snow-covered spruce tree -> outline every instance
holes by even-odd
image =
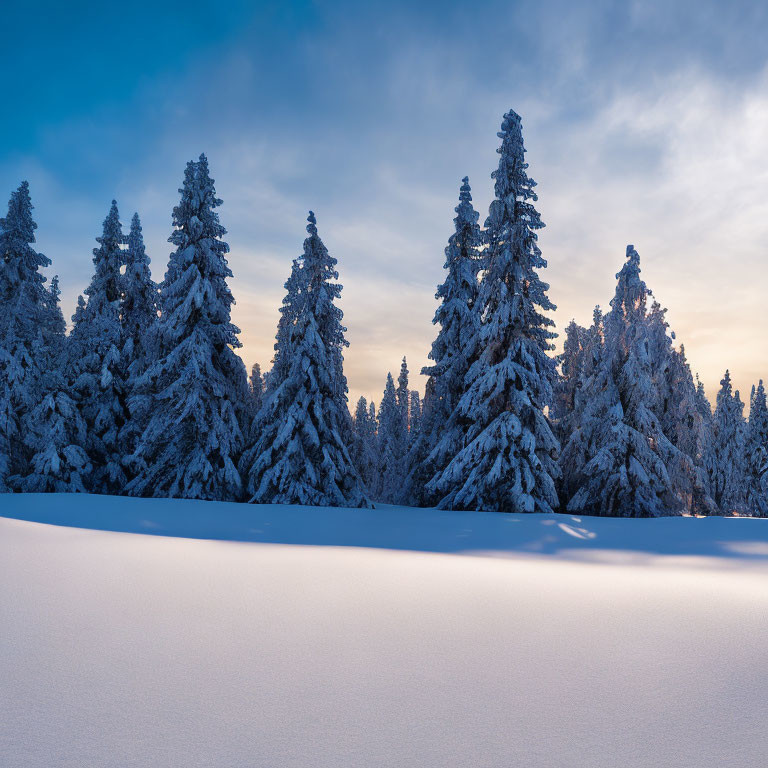
[[[752,514],[763,517],[768,517],[768,409],[765,390],[762,379],[755,388],[753,385],[750,400],[750,413],[747,427],[745,452],[747,479],[747,507]]]
[[[70,389],[75,393],[74,383],[77,374],[76,370],[87,350],[85,327],[86,302],[82,294],[77,297],[75,312],[71,315],[72,329],[66,338],[65,347],[65,371],[69,384]]]
[[[245,366],[233,350],[240,346],[237,327],[231,322],[230,311],[234,301],[226,280],[233,275],[225,257],[230,247],[222,239],[226,232],[215,209],[223,202],[217,198],[205,155],[200,156],[199,161],[187,163],[180,201],[173,211],[174,230],[168,241],[175,245],[160,292],[161,319],[158,324],[158,357],[141,378],[137,385],[152,396],[151,416],[132,458],[136,473],[127,490],[135,496],[175,497],[214,500],[234,500],[241,497],[243,486],[235,463],[242,448],[241,416],[249,398]]]
[[[360,396],[356,407],[354,419],[354,438],[352,450],[353,460],[369,494],[376,486],[378,475],[378,455],[376,433],[375,412],[370,409],[365,398]]]
[[[396,391],[396,397],[400,422],[401,438],[403,454],[408,443],[409,415],[409,404],[410,398],[408,384],[409,386],[409,372],[405,355],[402,360]]]
[[[45,305],[46,325],[43,331],[41,348],[36,351],[36,357],[42,362],[38,401],[32,411],[28,429],[24,437],[32,458],[21,474],[11,478],[12,486],[20,491],[40,493],[51,492],[60,493],[85,492],[87,480],[92,470],[86,453],[82,446],[86,444],[86,427],[75,403],[68,393],[68,386],[63,367],[64,360],[65,324],[59,305],[58,279],[54,276]]]
[[[128,249],[124,252],[125,270],[122,281],[122,298],[121,313],[123,340],[121,365],[126,382],[126,397],[131,406],[130,418],[126,420],[120,433],[121,448],[124,458],[128,463],[149,420],[152,397],[145,396],[139,383],[147,368],[154,362],[157,345],[158,290],[149,270],[150,260],[146,253],[139,215],[134,213],[127,241]]]
[[[474,307],[478,293],[478,270],[481,262],[479,249],[482,241],[477,212],[473,206],[468,176],[463,178],[459,194],[459,202],[455,209],[454,230],[445,249],[445,281],[437,288],[436,297],[440,302],[432,322],[441,327],[428,355],[434,364],[422,368],[421,374],[429,377],[423,406],[424,416],[419,436],[412,442],[409,457],[409,476],[405,485],[404,502],[425,505],[437,502],[426,493],[425,485],[459,451],[460,445],[448,446],[440,456],[430,460],[430,453],[439,442],[446,425],[464,391],[465,376],[472,362],[477,358],[478,326],[479,319]]]
[[[341,310],[333,303],[340,298],[342,286],[337,283],[336,259],[331,256],[318,235],[315,216],[310,211],[298,283],[296,322],[288,325],[285,337],[286,346],[276,350],[277,359],[286,370],[284,378],[272,380],[258,419],[258,440],[244,455],[240,466],[251,502],[354,507],[370,507],[362,481],[350,455],[351,421],[347,403],[347,384],[342,370],[343,350],[347,344]]]
[[[377,497],[375,491],[380,485],[380,477],[379,470],[381,463],[381,457],[379,449],[379,439],[378,435],[379,425],[379,421],[375,404],[372,399],[369,405],[369,423],[373,431],[372,452],[375,460],[373,469],[369,478],[366,478],[366,485],[368,489],[369,498],[373,500]]]
[[[149,266],[150,260],[146,253],[139,214],[134,212],[127,241],[127,249],[124,253],[125,263],[125,271],[122,282],[123,294],[121,311],[124,340],[124,354],[131,379],[142,374],[153,357],[155,328],[158,317],[158,287],[152,279]]]
[[[703,464],[708,437],[709,423],[700,408],[696,386],[690,367],[686,359],[684,345],[678,350],[670,349],[666,375],[666,388],[667,396],[661,416],[662,429],[683,456],[668,468],[677,491],[685,501],[686,506],[693,514],[704,515],[717,514],[717,507],[709,493],[709,484]]]
[[[572,431],[572,423],[575,415],[577,394],[582,385],[582,355],[586,344],[587,330],[572,319],[565,330],[565,338],[563,351],[558,360],[560,367],[560,377],[554,389],[553,403],[550,412],[550,417],[556,429],[558,437],[563,444],[568,440]]]
[[[595,371],[581,390],[587,401],[580,422],[572,438],[588,451],[588,461],[581,471],[577,483],[578,489],[568,503],[568,511],[597,515],[643,517],[682,514],[683,506],[666,468],[680,459],[680,453],[663,432],[656,410],[657,400],[654,385],[647,305],[650,292],[640,276],[639,255],[631,244],[627,249],[627,260],[617,277],[618,281],[610,312],[604,318],[604,345]]]
[[[695,377],[696,387],[696,407],[702,419],[704,440],[707,445],[711,442],[713,424],[712,419],[713,415],[710,403],[706,396],[704,386],[697,373]],[[705,454],[706,450],[701,452]]]
[[[559,498],[565,503],[575,494],[581,481],[581,472],[594,453],[594,447],[587,443],[589,436],[581,427],[585,410],[590,404],[592,393],[589,387],[594,381],[593,377],[603,354],[604,322],[602,310],[598,305],[593,309],[593,323],[589,328],[578,330],[578,349],[570,347],[566,356],[560,358],[564,381],[558,382],[554,407],[551,413],[562,439],[562,449],[559,459],[561,474],[558,489]]]
[[[66,331],[66,324],[60,306],[60,292],[58,275],[53,275],[51,283],[43,298],[43,317],[42,328],[43,340],[53,364],[59,366],[63,364],[62,356],[64,351]],[[46,362],[46,368],[52,363]]]
[[[410,391],[409,410],[409,423],[408,427],[409,439],[410,444],[413,445],[415,441],[419,439],[421,427],[422,407],[419,392],[417,390]]]
[[[265,390],[269,391],[277,387],[285,381],[292,357],[292,351],[290,347],[293,329],[297,321],[300,302],[300,287],[303,277],[302,273],[303,257],[293,260],[290,276],[284,285],[286,292],[282,302],[274,347],[275,352],[272,361],[272,367],[265,378]]]
[[[301,298],[300,289],[303,276],[303,256],[293,260],[290,274],[284,285],[286,292],[279,310],[280,315],[276,334],[271,368],[263,378],[262,397],[251,398],[252,410],[251,416],[244,431],[246,445],[251,452],[256,445],[261,431],[259,421],[267,414],[261,413],[265,398],[283,384],[287,378],[292,357],[292,340],[293,328],[297,321]],[[252,396],[254,391],[252,379],[249,384]]]
[[[254,363],[252,367],[249,383],[250,394],[251,393],[253,413],[256,414],[262,406],[264,393],[264,383],[259,363]]]
[[[395,503],[401,498],[402,490],[402,479],[400,475],[402,468],[402,441],[401,418],[392,374],[388,372],[383,396],[378,413],[378,444],[379,464],[378,473],[379,477],[374,498],[385,503]]]
[[[651,364],[654,397],[656,402],[653,408],[660,421],[663,432],[678,450],[666,468],[676,494],[681,498],[686,509],[696,514],[717,514],[717,507],[707,493],[707,482],[701,465],[702,457],[700,441],[701,420],[696,405],[695,385],[682,348],[679,352],[673,346],[675,334],[669,330],[665,309],[655,299],[646,317],[649,359]]]
[[[704,466],[709,478],[710,492],[721,513],[725,515],[746,513],[747,480],[746,471],[746,424],[743,414],[743,404],[740,399],[738,391],[733,392],[729,370],[726,370],[717,398],[717,403],[713,418],[713,433],[708,453],[704,460]]]
[[[8,481],[11,474],[25,471],[30,455],[24,440],[29,428],[29,420],[39,397],[39,382],[42,362],[36,352],[40,347],[47,324],[46,306],[50,297],[44,285],[45,279],[39,270],[49,265],[51,260],[34,249],[36,224],[33,219],[29,185],[25,180],[11,195],[6,216],[0,220],[0,492],[9,490]]]
[[[121,267],[124,261],[122,246],[125,241],[121,226],[116,202],[112,201],[110,210],[104,222],[102,235],[96,239],[100,246],[93,250],[94,275],[85,293],[88,297],[86,307],[77,312],[70,342],[70,351],[76,350],[79,357],[73,358],[70,354],[70,374],[73,378],[73,394],[86,428],[86,449],[93,472],[88,482],[89,490],[99,493],[113,494],[122,493],[128,480],[123,465],[124,453],[119,434],[128,419],[125,384],[125,373],[121,357],[122,343],[121,312],[122,282]]]
[[[485,271],[475,309],[480,320],[477,348],[483,350],[466,375],[466,389],[451,418],[440,444],[464,445],[441,473],[428,486],[443,497],[439,505],[443,508],[516,512],[553,511],[558,505],[556,490],[558,444],[544,411],[551,403],[557,373],[555,360],[550,356],[553,321],[541,313],[555,308],[547,296],[548,287],[537,272],[547,266],[537,245],[537,230],[544,226],[533,204],[535,183],[527,176],[520,117],[512,110],[505,115],[499,135],[501,140],[499,168],[492,175],[495,180],[495,199],[491,204],[486,224],[488,249],[484,261]]]

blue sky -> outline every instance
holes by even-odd
[[[544,2],[416,3],[41,3],[4,6],[1,57],[3,114],[0,123],[0,195],[7,196],[23,177],[30,180],[39,225],[38,242],[61,277],[66,316],[91,277],[91,250],[113,196],[126,224],[135,209],[141,214],[155,278],[161,280],[168,256],[171,213],[186,161],[206,151],[223,205],[221,215],[231,247],[232,285],[246,364],[269,362],[283,283],[302,242],[307,209],[316,210],[320,234],[339,261],[348,338],[347,371],[352,399],[362,393],[379,399],[387,370],[396,370],[404,353],[414,374],[424,364],[434,332],[431,322],[461,177],[468,174],[482,222],[491,196],[498,125],[510,106],[522,114],[531,175],[539,182],[539,208],[547,227],[540,236],[560,330],[573,317],[586,324],[594,305],[609,302],[627,242],[637,245],[645,275],[712,396],[727,365],[745,397],[752,382],[768,373],[768,47],[768,13],[759,2]]]

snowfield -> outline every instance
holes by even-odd
[[[0,495],[0,762],[4,768],[99,768],[408,767],[653,768],[764,767],[768,753],[768,519],[680,518],[637,520],[459,513],[389,507],[372,510],[318,509],[103,497]]]

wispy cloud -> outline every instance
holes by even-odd
[[[169,47],[162,44],[164,25],[173,25],[172,14],[157,19],[155,32],[132,67],[120,66],[117,86],[102,93],[93,74],[62,110],[35,110],[33,133],[5,142],[0,152],[0,186],[8,191],[26,176],[32,182],[41,246],[62,278],[66,315],[91,276],[91,250],[112,196],[117,198],[125,222],[135,209],[141,213],[155,277],[161,279],[168,259],[170,220],[185,162],[205,150],[224,204],[220,215],[229,232],[236,323],[243,329],[243,359],[269,364],[284,279],[301,247],[307,209],[316,210],[321,235],[339,262],[350,348],[345,359],[352,396],[380,395],[387,370],[395,370],[406,353],[415,384],[435,333],[431,322],[461,177],[469,174],[482,223],[491,197],[498,124],[509,106],[522,113],[531,174],[539,183],[540,209],[547,226],[540,236],[560,329],[573,317],[587,323],[594,304],[610,301],[627,242],[640,250],[645,278],[669,313],[669,320],[712,395],[726,365],[743,392],[760,376],[768,377],[766,240],[768,183],[766,12],[753,3],[597,2],[586,4],[560,2],[459,4],[287,4],[271,9],[245,5],[217,22],[214,36],[205,40],[206,25],[192,19]],[[38,72],[52,94],[58,71],[50,62]]]

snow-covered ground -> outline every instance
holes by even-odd
[[[371,511],[318,509],[65,496],[0,496],[0,715],[0,765],[9,767],[176,768],[471,766],[508,768],[763,767],[768,752],[768,521],[745,519],[610,520],[564,516],[504,516],[384,507]]]

